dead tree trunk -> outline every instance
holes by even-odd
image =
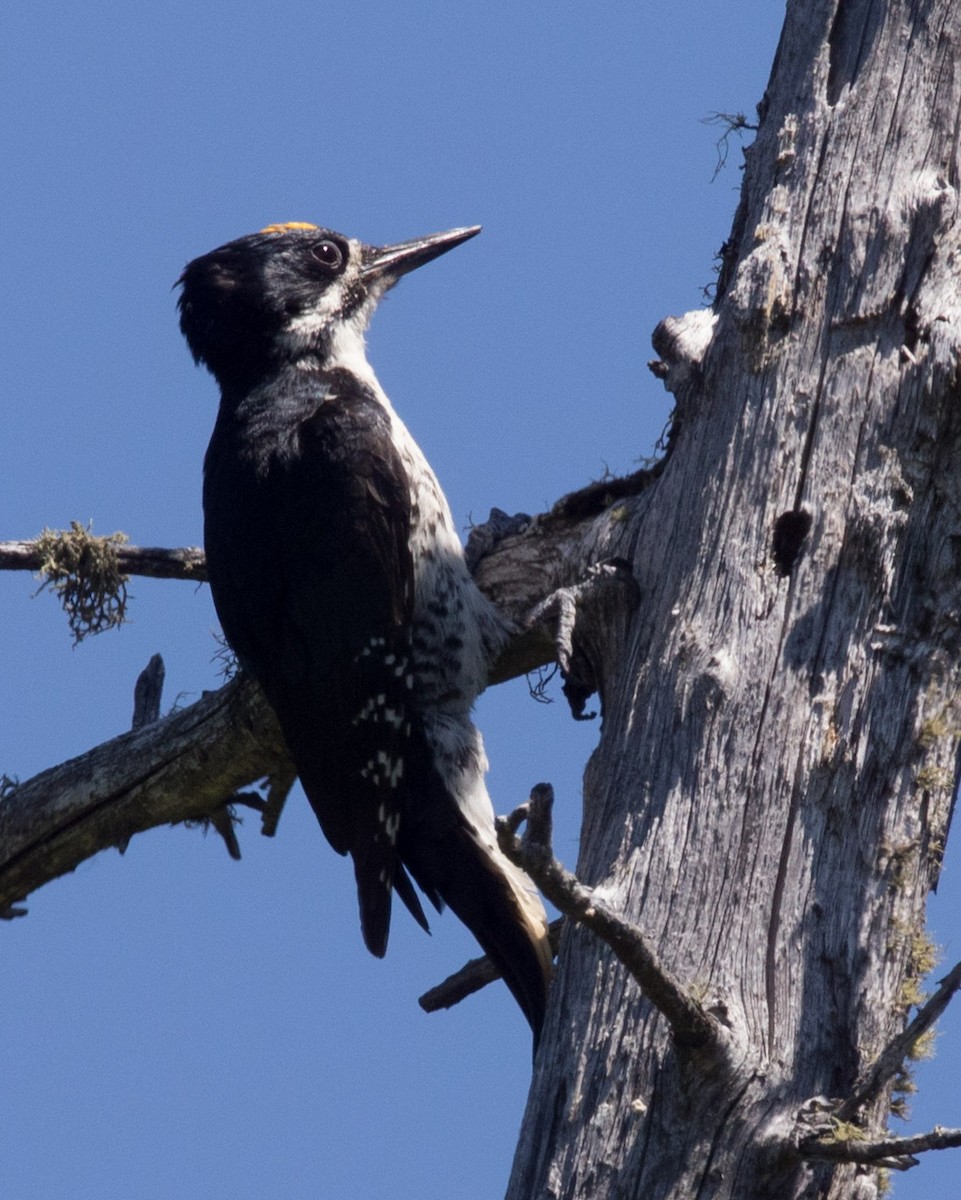
[[[679,1036],[607,947],[582,926],[568,927],[509,1193],[510,1200],[538,1197],[759,1198],[872,1196],[878,1162],[905,1163],[879,1151],[872,1166],[826,1160],[856,1158],[850,1126],[826,1121],[829,1111],[859,1126],[869,1143],[885,1134],[894,1069],[866,1088],[867,1070],[904,1025],[925,963],[924,907],[937,877],[958,774],[961,586],[961,338],[958,133],[961,116],[961,3],[946,0],[794,0],[788,13],[712,311],[664,323],[655,335],[662,375],[678,401],[674,437],[664,471],[641,497],[617,500],[591,532],[602,554],[631,560],[641,604],[617,621],[581,617],[576,645],[601,684],[604,736],[588,767],[578,877],[637,926],[661,961],[716,1024],[717,1038],[708,1044]]]

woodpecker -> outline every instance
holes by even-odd
[[[374,247],[308,223],[278,224],[235,240],[189,263],[180,279],[180,326],[196,362],[205,364],[220,386],[220,407],[204,463],[205,544],[211,590],[222,628],[242,667],[258,680],[275,711],[308,799],[332,848],[353,858],[364,941],[377,957],[386,953],[393,891],[425,930],[429,927],[412,879],[438,911],[448,904],[495,962],[538,1038],[552,969],[545,911],[529,879],[497,847],[482,738],[471,720],[471,707],[506,636],[506,624],[470,578],[446,498],[431,467],[384,393],[365,356],[365,330],[378,301],[402,276],[478,234],[479,227],[461,228],[386,247]]]

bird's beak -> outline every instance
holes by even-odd
[[[478,234],[481,226],[464,227],[385,247],[364,247],[361,275],[369,283],[383,278],[390,286],[408,272],[429,262]]]

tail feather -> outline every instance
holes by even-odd
[[[498,969],[531,1026],[536,1047],[543,1023],[552,973],[552,958],[546,913],[532,882],[502,854],[494,839],[493,822],[482,830],[449,800],[432,810],[441,817],[432,829],[421,819],[413,836],[404,837],[404,822],[398,849],[413,878],[424,892],[437,894],[463,922]]]
[[[368,949],[377,957],[383,957],[386,952],[390,925],[392,893],[396,893],[418,924],[429,934],[430,927],[416,890],[399,857],[393,839],[387,834],[382,820],[359,823],[355,843],[351,850],[358,893],[362,933]],[[439,911],[443,902],[434,889],[424,888],[425,894]]]
[[[470,930],[488,956],[495,964],[531,1026],[536,1050],[543,1024],[553,968],[546,913],[531,881],[503,855],[499,848],[465,824],[457,857],[458,868],[444,883],[441,892],[450,908]]]
[[[430,927],[416,891],[412,882],[399,859],[395,864],[394,885],[395,891],[415,920],[425,932],[430,933]],[[435,895],[427,895],[439,912],[442,905],[440,898]]]
[[[365,944],[371,953],[381,958],[386,954],[390,924],[395,852],[392,845],[385,846],[374,841],[359,842],[351,851],[358,894],[361,928]]]
[[[423,728],[415,728],[406,757],[403,789],[375,788],[373,778],[365,781],[366,793],[353,797],[346,791],[333,805],[331,784],[324,788],[324,772],[301,769],[301,780],[328,839],[340,853],[349,852],[353,860],[364,940],[373,955],[383,957],[387,948],[393,891],[428,933],[430,929],[414,882],[439,912],[445,903],[467,927],[501,974],[532,1028],[536,1048],[545,1013],[553,966],[546,913],[532,882],[501,853],[495,838],[493,811],[483,780],[486,761],[478,732],[469,722],[457,719],[432,727],[433,740],[457,766],[443,779],[435,766],[438,757],[426,742]],[[337,823],[329,817],[332,808],[339,814]]]

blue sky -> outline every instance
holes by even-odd
[[[739,152],[714,182],[716,129],[702,122],[714,110],[753,112],[767,81],[783,10],[776,2],[671,6],[470,4],[280,3],[267,9],[222,3],[133,6],[12,1],[5,8],[0,62],[5,128],[3,347],[3,539],[92,519],[97,533],[123,529],[142,546],[200,543],[200,465],[217,404],[214,383],[192,365],[177,329],[172,284],[187,259],[270,222],[308,219],[376,243],[478,222],[484,234],[403,283],[377,313],[369,342],[374,368],[442,478],[458,522],[483,518],[491,506],[534,512],[607,470],[626,472],[652,452],[669,414],[668,396],[647,371],[650,332],[661,317],[700,305],[737,199]],[[385,963],[363,951],[349,866],[329,851],[301,796],[288,805],[276,840],[262,840],[252,819],[241,832],[243,863],[231,863],[217,839],[181,829],[152,832],[33,896],[29,917],[3,929],[0,1195],[36,1200],[383,1196],[492,1198],[504,1191],[529,1078],[529,1033],[504,988],[492,989],[445,1015],[424,1017],[415,998],[476,951],[452,916],[438,920],[429,939],[399,911]],[[24,575],[0,575],[4,643],[0,698],[0,770],[24,779],[127,728],[135,677],[155,651],[167,662],[166,704],[188,703],[219,682],[208,590],[135,579],[130,625],[74,648],[56,605]],[[598,730],[572,724],[563,705],[534,705],[521,681],[482,698],[495,806],[506,812],[542,777],[558,788],[558,852],[575,859],[582,770]],[[937,1060],[920,1070],[917,1125],[961,1125],[961,1017],[948,1016]],[[932,924],[949,966],[959,955],[958,852],[950,848]],[[944,1153],[895,1183],[901,1198],[949,1194],[959,1161]]]

